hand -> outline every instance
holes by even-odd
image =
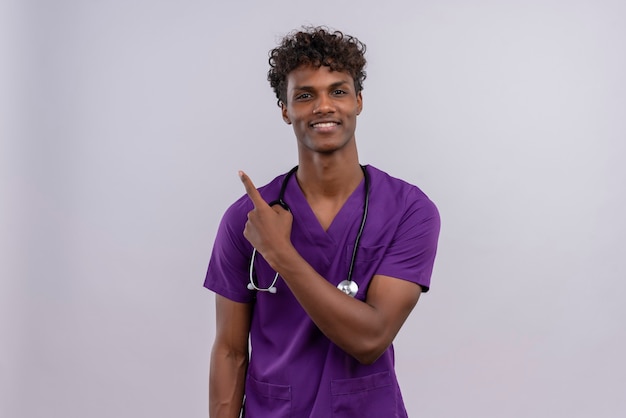
[[[274,256],[287,246],[291,246],[290,238],[293,218],[290,212],[279,205],[269,206],[262,197],[249,177],[243,171],[239,171],[239,176],[245,188],[247,194],[254,205],[254,209],[248,213],[248,220],[245,226],[244,233],[245,238],[250,242],[272,267],[275,267],[273,263]]]

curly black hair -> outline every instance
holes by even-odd
[[[366,45],[354,37],[338,31],[331,31],[325,27],[303,27],[301,31],[295,31],[285,36],[279,46],[271,50],[269,54],[270,69],[268,73],[268,80],[276,95],[278,106],[286,102],[287,77],[290,72],[303,65],[316,67],[327,66],[333,71],[341,71],[349,73],[353,78],[357,94],[363,89],[363,82],[366,77],[365,67],[366,61],[364,56]]]

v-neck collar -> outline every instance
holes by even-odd
[[[363,208],[365,192],[364,187],[364,179],[362,179],[357,187],[351,194],[337,213],[326,231],[323,228],[309,204],[294,175],[288,182],[286,192],[286,199],[291,208],[293,217],[295,221],[302,225],[302,229],[311,241],[317,243],[322,246],[335,246],[341,243],[346,233],[350,230],[352,225],[356,222],[360,222]]]

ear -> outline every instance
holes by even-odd
[[[362,94],[360,90],[357,94],[357,114],[358,116],[361,112],[363,108],[363,103]]]
[[[282,102],[281,103],[281,111],[283,120],[288,124],[291,125],[291,122],[289,118],[287,110],[287,106]]]

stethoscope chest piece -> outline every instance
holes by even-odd
[[[357,294],[358,290],[358,286],[356,282],[351,280],[344,280],[338,284],[337,287],[338,289],[349,296],[353,297]]]

